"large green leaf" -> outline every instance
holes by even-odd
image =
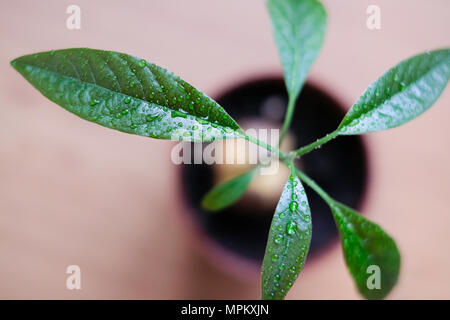
[[[198,141],[208,141],[239,136],[239,126],[217,103],[172,73],[156,65],[135,57],[121,53],[83,48],[76,48],[38,53],[21,57],[11,62],[13,67],[47,98],[80,117],[106,127],[129,133],[163,139]]]
[[[281,59],[286,85],[291,100],[296,99],[306,78],[308,71],[316,58],[321,48],[324,36],[326,24],[326,13],[322,5],[317,0],[267,0],[267,6],[272,22],[275,40]]]
[[[342,242],[345,260],[360,293],[367,299],[382,299],[387,295],[396,283],[399,274],[400,264],[400,255],[394,240],[377,225],[362,216],[352,209],[338,202],[329,203],[339,230]],[[379,288],[375,287],[377,274],[379,270]]]
[[[262,299],[283,299],[298,276],[306,259],[310,244],[312,231],[311,217],[310,210],[306,195],[302,185],[299,179],[292,171],[291,175],[285,185],[273,218],[269,235],[265,254],[262,266]]]
[[[431,107],[438,98],[446,86],[450,76],[450,48],[423,53],[403,61],[388,71],[372,84],[368,88],[352,107],[344,118],[338,129],[339,134],[343,135],[360,134],[397,127],[415,118]]]
[[[239,176],[238,176],[215,187],[208,192],[204,197],[202,201],[202,206],[206,209],[212,211],[217,211],[222,209],[232,204],[238,200],[244,193],[252,179],[256,173],[258,169],[254,169],[244,174]]]

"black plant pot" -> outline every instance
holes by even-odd
[[[276,203],[270,208],[261,209],[257,204],[243,206],[238,202],[218,213],[211,214],[203,209],[200,204],[202,198],[213,186],[213,174],[214,166],[203,164],[183,165],[181,177],[185,203],[188,207],[188,218],[193,221],[197,232],[201,234],[201,243],[205,252],[218,265],[228,270],[235,270],[238,275],[247,274],[244,269],[258,272],[264,253],[269,230]],[[365,144],[360,136],[346,136],[340,137],[301,158],[301,168],[335,199],[354,208],[361,209],[368,179],[368,168]],[[272,78],[249,82],[231,89],[216,99],[239,124],[241,120],[262,119],[281,124],[287,102],[287,95],[284,83],[281,79]],[[339,124],[345,113],[345,109],[332,97],[317,87],[307,83],[301,92],[291,126],[291,133],[295,138],[297,148],[309,143],[333,131]],[[329,208],[316,193],[305,186],[312,214],[313,234],[308,260],[314,259],[333,243],[337,242],[337,231]]]

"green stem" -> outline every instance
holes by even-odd
[[[278,155],[278,156],[282,161],[286,159],[287,157],[287,155],[277,148],[270,145],[258,139],[251,136],[247,135],[244,134],[243,138],[253,143],[266,149],[270,152]]]
[[[299,157],[307,153],[308,153],[316,148],[335,138],[339,133],[337,130],[333,132],[329,134],[328,134],[322,138],[317,140],[314,142],[310,144],[298,149],[294,151],[293,152],[297,158],[298,157]]]
[[[295,108],[296,98],[298,97],[292,97],[294,98],[289,97],[289,100],[286,114],[285,119],[283,124],[279,141],[279,144],[280,146],[289,128],[292,121],[293,112]]]
[[[335,202],[318,184],[303,172],[295,167],[296,173],[300,179],[306,183],[312,189],[323,198],[324,201],[331,205]]]

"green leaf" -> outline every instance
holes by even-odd
[[[135,57],[121,53],[83,48],[52,51],[23,56],[11,62],[13,67],[47,98],[80,117],[106,127],[129,133],[161,139],[200,141],[208,142],[218,139],[240,136],[239,126],[217,103],[172,73],[156,65]]]
[[[267,0],[267,6],[272,22],[275,40],[280,56],[284,74],[287,89],[291,100],[295,101],[305,81],[308,72],[319,52],[322,45],[326,26],[326,12],[322,5],[316,0]]]
[[[216,186],[207,193],[204,197],[202,201],[202,206],[206,209],[212,211],[217,211],[222,209],[236,202],[244,193],[252,179],[258,170],[256,168],[242,175],[236,177],[222,184]]]
[[[340,203],[334,201],[329,203],[335,219],[341,237],[344,255],[347,265],[359,291],[366,299],[382,299],[389,293],[396,283],[399,274],[400,266],[400,255],[397,247],[393,239],[387,234],[376,224],[363,217],[352,209]],[[380,276],[379,287],[378,289],[376,279],[377,273],[376,268],[379,268]]]
[[[309,249],[311,239],[312,227],[310,210],[305,192],[299,179],[291,170],[291,175],[285,185],[274,215],[271,226],[264,258],[262,266],[262,299],[283,299],[295,281],[303,266]]]
[[[347,113],[338,129],[340,135],[360,134],[397,127],[415,118],[431,107],[438,98],[446,86],[450,76],[450,49],[441,49],[420,54],[403,61],[388,71],[372,84],[368,88]]]

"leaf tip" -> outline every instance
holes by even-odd
[[[14,69],[18,70],[18,62],[20,58],[17,58],[15,59],[11,61],[10,60],[10,64]]]
[[[211,193],[207,193],[202,199],[201,202],[201,206],[203,209],[212,213],[212,212],[216,212],[223,208],[218,205],[216,205],[214,201],[211,200],[209,196],[210,194]]]
[[[15,60],[10,61],[10,65],[18,72],[23,75],[24,75],[25,68],[26,64],[24,64],[23,58],[26,56],[22,56],[20,57],[13,59]]]

